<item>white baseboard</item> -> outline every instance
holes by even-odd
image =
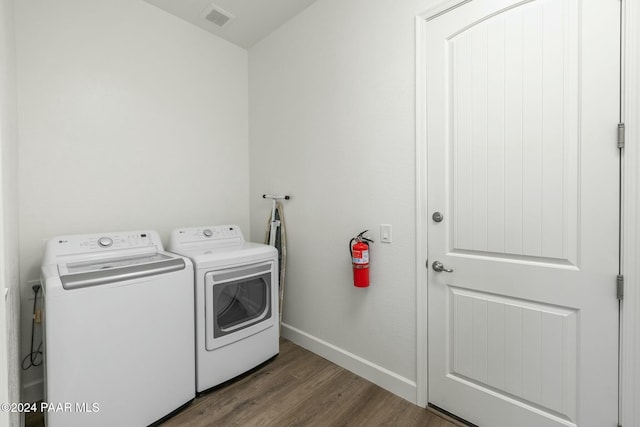
[[[23,384],[21,402],[36,402],[44,399],[44,382],[41,378],[40,380],[33,381]]]
[[[389,370],[322,340],[285,323],[282,323],[282,336],[296,344],[358,375],[412,403],[416,404],[416,383]]]

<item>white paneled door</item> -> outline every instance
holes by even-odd
[[[620,2],[616,0],[470,0],[426,20],[427,95],[428,283],[429,402],[481,427],[536,427],[559,426],[616,427],[618,417],[618,301],[615,293],[619,259],[619,152],[615,139],[619,116]]]

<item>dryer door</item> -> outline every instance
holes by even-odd
[[[244,338],[274,325],[272,301],[274,277],[274,266],[272,261],[210,272],[205,275],[205,293],[206,347],[208,351]]]

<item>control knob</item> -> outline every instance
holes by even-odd
[[[101,237],[98,241],[99,246],[104,247],[108,247],[112,245],[113,244],[113,240],[111,238],[107,237]]]

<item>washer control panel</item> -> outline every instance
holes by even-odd
[[[141,232],[139,233],[116,233],[98,236],[90,236],[83,240],[85,241],[76,242],[81,247],[91,250],[104,248],[117,249],[129,249],[148,246],[151,244],[150,232]]]
[[[155,247],[159,250],[163,250],[162,243],[157,232],[149,230],[149,231],[116,232],[99,234],[58,236],[47,241],[45,247],[45,257],[84,254],[100,253],[106,251],[111,252],[121,250],[142,249]]]

